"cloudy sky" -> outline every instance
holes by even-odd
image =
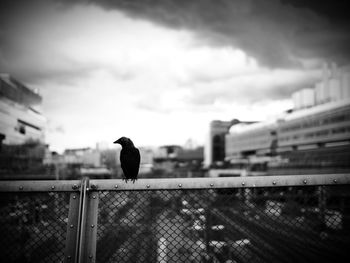
[[[213,119],[263,120],[292,107],[291,92],[311,85],[321,77],[322,62],[335,62],[340,66],[348,64],[350,40],[349,16],[346,12],[346,1],[252,0],[132,0],[99,1],[37,0],[33,1],[2,1],[0,9],[0,71],[9,73],[30,87],[39,89],[43,97],[43,111],[48,120],[46,139],[52,150],[61,150],[65,148],[92,146],[101,141],[111,142],[121,136],[129,136],[138,145],[184,144],[189,137],[199,144],[204,142],[209,123]]]

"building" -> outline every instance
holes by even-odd
[[[44,136],[46,120],[41,111],[42,97],[36,92],[7,74],[0,74],[0,150],[0,173],[1,179],[8,175],[8,179],[28,178],[29,174],[34,175],[41,175],[45,174],[45,169],[43,162],[47,149]]]
[[[96,145],[96,148],[80,148],[66,149],[63,154],[59,154],[54,151],[45,158],[45,163],[54,170],[54,177],[57,179],[79,179],[82,177],[86,177],[100,179],[117,178],[119,165],[117,160],[118,150],[114,149],[110,149]]]
[[[181,146],[175,145],[166,145],[158,148],[155,152],[153,160],[153,164],[154,170],[159,171],[163,171],[161,172],[169,174],[174,171],[177,164],[177,157],[182,148]]]
[[[274,119],[273,121],[248,124],[244,123],[245,124],[240,123],[232,126],[229,131],[225,136],[226,142],[225,156],[225,160],[241,159],[253,154],[259,155],[272,154],[273,150],[273,138],[276,133],[276,123]]]
[[[287,168],[294,173],[301,169],[314,169],[315,173],[321,170],[333,172],[339,170],[350,169],[350,138],[350,97],[349,93],[350,87],[350,70],[345,68],[338,70],[334,64],[331,70],[324,66],[324,78],[316,84],[314,89],[304,89],[293,94],[294,109],[284,113],[275,119],[265,122],[252,124],[245,126],[234,125],[226,136],[225,159],[233,165],[245,163],[249,170],[254,166],[263,169],[271,169],[286,172]]]
[[[221,166],[225,160],[226,145],[226,136],[229,132],[230,128],[234,125],[240,124],[241,125],[246,125],[251,124],[257,122],[243,122],[236,119],[232,119],[234,120],[228,121],[215,120],[210,123],[208,138],[207,138],[204,150],[204,166],[206,167],[217,166]]]
[[[102,164],[101,152],[100,151],[96,149],[92,149],[88,147],[86,148],[66,149],[63,154],[65,163],[70,164],[81,164],[82,166],[89,167],[100,167]]]
[[[153,170],[154,176],[165,177],[203,177],[203,172],[202,167],[204,151],[203,147],[198,147],[191,149],[184,148],[180,146],[176,145],[166,145],[158,148],[154,155],[153,162]]]
[[[215,120],[210,123],[209,132],[204,151],[204,167],[208,167],[217,162],[223,162],[225,157],[225,136],[229,130],[232,125],[236,120],[228,121]]]
[[[46,120],[41,111],[42,97],[36,92],[13,78],[7,74],[0,74],[0,134],[3,144],[14,145],[22,144],[28,141],[38,141],[44,144],[44,129],[46,124]]]
[[[346,67],[338,69],[336,65],[333,62],[329,68],[327,64],[324,64],[323,69],[322,76],[322,80],[316,83],[315,83],[314,87],[302,89],[293,93],[292,97],[294,105],[294,111],[302,109],[311,108],[318,105],[339,101],[350,97],[350,68]]]
[[[146,174],[152,173],[153,167],[154,149],[150,147],[139,147],[140,155],[141,158],[140,163],[139,175],[142,176]]]

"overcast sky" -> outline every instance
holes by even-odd
[[[9,73],[30,87],[39,89],[43,97],[43,111],[48,120],[46,139],[51,149],[60,151],[66,148],[92,146],[101,141],[112,142],[121,136],[131,137],[137,145],[184,144],[189,137],[199,144],[204,142],[209,123],[213,119],[263,120],[292,107],[291,92],[305,87],[309,87],[319,79],[323,62],[335,62],[340,66],[348,64],[350,40],[349,20],[344,1],[337,1],[219,0],[162,0],[72,1],[2,1],[0,9],[0,71]]]

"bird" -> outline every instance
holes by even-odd
[[[135,147],[131,139],[130,139],[126,137],[122,137],[117,140],[113,143],[119,143],[122,147],[122,149],[120,153],[120,159],[121,167],[123,171],[124,175],[124,179],[126,183],[130,180],[131,180],[134,184],[137,179],[140,163],[140,154],[139,149]]]

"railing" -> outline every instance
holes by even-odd
[[[12,181],[0,182],[0,247],[2,262],[158,262],[162,263],[182,262],[332,262],[341,259],[345,262],[350,260],[350,256],[347,250],[350,246],[350,174],[331,174],[327,175],[309,175],[219,178],[140,179],[134,184],[116,180],[50,181]]]

